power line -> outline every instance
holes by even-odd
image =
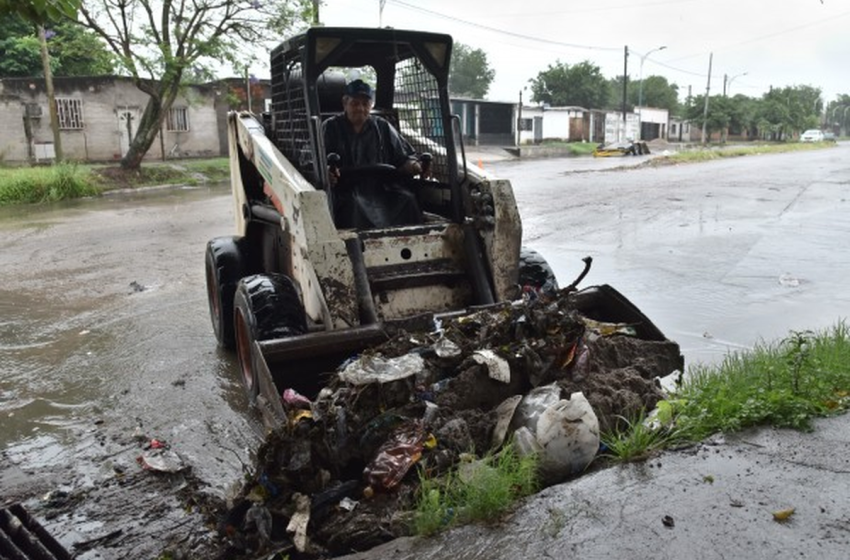
[[[573,44],[534,37],[483,25],[430,10],[399,0],[392,0],[392,3],[401,7],[417,11],[466,25],[501,34],[536,42],[565,47],[597,51],[618,51],[623,47],[607,47]]]

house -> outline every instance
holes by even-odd
[[[611,143],[627,139],[636,139],[638,128],[638,114],[626,113],[625,127],[622,113],[614,111],[607,111],[574,107],[523,106],[521,111],[520,126],[520,144],[538,144],[546,140],[575,141],[585,141],[595,143]],[[664,125],[666,131],[666,121]]]
[[[126,154],[149,97],[135,86],[130,78],[114,76],[54,78],[54,88],[64,157],[69,160],[88,161],[114,161]],[[218,156],[227,154],[226,121],[227,110],[246,105],[248,88],[262,111],[267,82],[253,84],[238,80],[227,80],[203,85],[193,85],[183,88],[164,119],[162,127],[145,159],[163,159]],[[15,162],[52,160],[54,156],[54,144],[44,79],[39,78],[1,78],[0,83],[0,160]]]
[[[669,113],[668,109],[642,106],[638,106],[634,108],[638,116],[638,120],[640,129],[640,140],[649,141],[657,139],[667,139],[668,133]]]
[[[701,140],[701,130],[697,127],[693,126],[692,123],[679,117],[671,117],[669,123],[669,131],[668,140],[671,142],[682,142],[687,143]]]
[[[514,146],[516,142],[516,104],[512,103],[453,97],[450,101],[452,113],[459,116],[461,132],[465,144],[476,145]]]

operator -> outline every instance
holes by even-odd
[[[367,171],[370,165],[387,164],[407,176],[426,175],[413,149],[387,120],[371,114],[373,95],[371,86],[359,79],[347,83],[342,100],[344,112],[323,122],[323,134],[326,154],[338,154],[339,161],[328,167],[329,186],[333,189],[332,210],[337,227],[344,228],[369,229],[421,223],[423,218],[416,195],[403,181],[381,178],[377,175],[357,175],[354,170],[359,167]],[[346,169],[350,169],[351,180],[346,181]]]
[[[381,164],[390,164],[411,176],[422,174],[422,168],[412,148],[389,122],[378,116],[371,115],[373,93],[371,85],[357,78],[346,85],[342,100],[344,113],[330,118],[323,123],[323,131],[326,153],[339,153],[341,167],[354,167]],[[329,180],[332,187],[339,180],[339,168],[329,169]]]

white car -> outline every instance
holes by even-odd
[[[815,129],[811,129],[805,131],[800,137],[800,142],[823,142],[825,139],[824,134],[821,130]]]

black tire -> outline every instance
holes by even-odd
[[[519,267],[519,283],[521,287],[529,286],[539,290],[545,288],[553,290],[558,290],[558,285],[555,275],[548,263],[537,251],[524,247],[521,248]]]
[[[284,275],[276,274],[265,275],[259,274],[246,277],[238,282],[234,299],[234,314],[233,318],[237,353],[242,378],[248,398],[253,403],[259,393],[259,386],[253,354],[254,342],[275,339],[303,334],[307,331],[305,313],[297,288],[290,278]]]
[[[233,321],[233,304],[237,283],[247,272],[246,259],[241,248],[242,238],[236,237],[219,237],[209,241],[207,245],[205,263],[207,292],[210,315],[214,332],[218,343],[221,347],[231,350],[235,348],[235,341]]]

